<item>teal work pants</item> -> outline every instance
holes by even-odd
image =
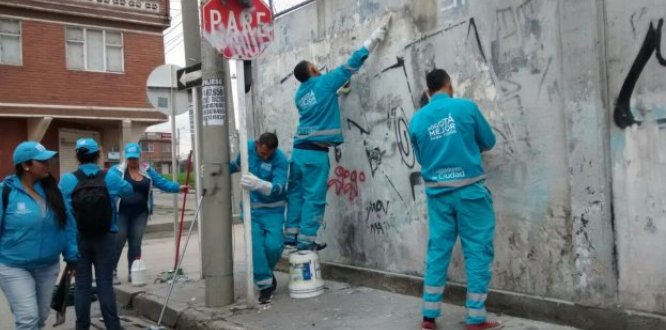
[[[323,151],[293,149],[288,186],[288,200],[287,217],[285,229],[285,237],[286,243],[292,244],[296,243],[299,249],[306,249],[314,245],[318,230],[323,220],[326,203],[327,183],[330,167],[328,153]]]
[[[423,316],[433,318],[439,317],[448,268],[453,248],[458,236],[460,236],[467,274],[466,324],[479,324],[485,322],[486,318],[485,302],[492,273],[491,268],[494,255],[493,241],[494,237],[495,218],[490,191],[485,186],[482,181],[444,194],[433,196],[428,196],[428,208],[429,236],[426,263],[423,299]]]

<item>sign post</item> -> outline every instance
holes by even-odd
[[[267,48],[274,38],[272,10],[261,0],[248,0],[243,2],[230,0],[223,7],[220,1],[209,0],[202,7],[203,29],[203,37],[224,57],[237,60],[236,81],[239,93],[238,107],[237,112],[240,124],[239,131],[239,145],[241,160],[241,171],[243,175],[248,173],[247,124],[246,120],[244,70],[243,60],[251,60],[257,57]],[[254,291],[252,249],[251,209],[249,192],[242,188],[242,199],[245,240],[247,304],[251,306],[255,304]],[[253,2],[251,7],[246,6],[249,1]]]
[[[177,71],[177,84],[178,90],[184,90],[189,89],[194,87],[198,87],[202,85],[202,80],[201,63],[198,63],[191,66],[178,70]]]

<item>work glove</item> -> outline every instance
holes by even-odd
[[[364,47],[370,52],[381,42],[384,40],[388,31],[390,21],[391,17],[389,15],[388,21],[382,26],[378,28],[371,34],[370,38],[366,40],[363,44]]]
[[[246,189],[253,191],[257,191],[261,193],[266,196],[270,195],[270,194],[274,185],[270,182],[262,180],[250,173],[246,174],[243,174],[240,181],[241,186]]]
[[[349,79],[344,85],[337,90],[337,95],[348,95],[351,90],[351,83]]]

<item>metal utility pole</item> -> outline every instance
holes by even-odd
[[[197,1],[187,0],[181,0],[181,5],[182,21],[186,66],[188,67],[201,62],[201,41],[199,17],[199,11]],[[201,145],[201,87],[191,89],[191,97],[192,107],[190,113],[190,118],[192,121],[191,130],[191,134],[193,154],[193,161],[195,172],[195,182],[196,200],[198,201],[202,198]],[[197,219],[199,248],[201,260],[203,260],[204,250],[202,249],[201,224],[204,220],[202,213]],[[201,274],[203,279],[203,270]]]
[[[202,208],[204,219],[201,230],[203,254],[202,262],[203,274],[205,281],[205,295],[206,305],[210,307],[218,307],[232,304],[234,300],[233,281],[233,254],[232,233],[231,188],[229,162],[229,128],[231,124],[229,120],[229,111],[233,107],[230,90],[228,64],[208,42],[201,42],[202,65],[202,152],[202,163],[201,168],[204,193]]]

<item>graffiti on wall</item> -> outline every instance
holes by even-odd
[[[342,166],[337,166],[334,171],[335,177],[328,181],[328,187],[334,187],[335,194],[338,196],[345,196],[351,203],[359,196],[359,183],[362,183],[366,181],[366,174],[362,171],[354,170],[350,170]]]
[[[402,107],[392,108],[390,114],[394,122],[395,142],[398,148],[403,163],[408,169],[413,169],[416,161],[415,156],[410,139],[409,138],[408,126],[405,113]]]
[[[474,17],[450,25],[425,35],[406,45],[405,49],[411,48],[416,51],[414,56],[422,57],[431,39],[444,33],[456,33],[458,29],[466,28],[465,44],[476,46],[463,51],[475,51],[479,57],[479,64],[469,60],[464,65],[456,67],[457,79],[458,84],[468,82],[470,96],[484,88],[485,81],[480,76],[486,74],[497,92],[497,99],[487,98],[486,112],[495,114],[488,119],[494,131],[499,136],[494,155],[502,155],[504,161],[498,163],[513,162],[520,158],[517,154],[526,154],[532,151],[531,140],[526,118],[527,116],[523,84],[524,77],[531,75],[538,75],[540,81],[535,95],[541,95],[542,89],[547,92],[551,103],[559,91],[558,82],[547,79],[553,62],[553,56],[545,56],[544,45],[541,40],[543,32],[538,16],[542,9],[544,2],[536,0],[526,0],[514,5],[495,9],[496,24],[490,44],[490,57],[487,57],[481,41],[482,37]],[[426,61],[420,60],[429,70],[434,66],[435,58]],[[428,100],[427,94],[422,94],[419,101],[423,106]],[[434,50],[430,56],[436,57],[438,51]]]
[[[544,57],[541,39],[542,29],[537,16],[539,4],[536,0],[526,0],[519,5],[500,8],[496,9],[496,21],[497,25],[494,39],[491,43],[491,59],[493,72],[497,79],[497,84],[500,94],[500,99],[497,104],[499,109],[504,115],[515,120],[503,120],[498,123],[493,123],[493,130],[502,137],[503,149],[510,154],[522,153],[531,149],[529,131],[525,120],[518,121],[514,119],[526,117],[524,98],[522,94],[523,84],[514,78],[514,74],[525,68],[529,74],[541,75],[537,94],[540,94],[553,59]],[[551,88],[548,93],[553,93]]]
[[[389,212],[390,200],[381,201],[383,200],[377,200],[375,201],[370,201],[366,209],[366,217],[365,221],[368,228],[371,233],[375,235],[387,235],[389,230],[394,228],[393,224],[387,219]]]
[[[641,47],[630,69],[618,95],[613,115],[615,123],[619,128],[624,129],[635,124],[640,125],[641,121],[637,120],[632,112],[630,103],[633,92],[637,82],[641,75],[646,65],[654,54],[659,64],[666,67],[666,60],[661,52],[661,36],[664,19],[660,19],[656,26],[651,22],[648,31]]]

